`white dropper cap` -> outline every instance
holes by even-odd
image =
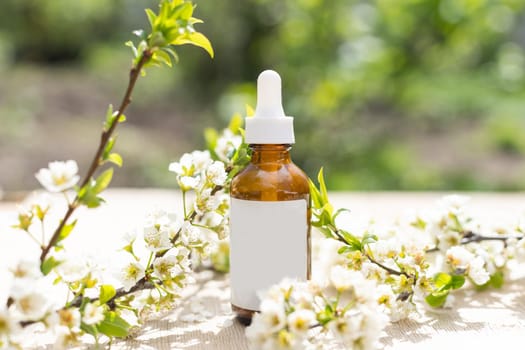
[[[247,117],[245,127],[245,142],[249,144],[292,144],[295,142],[293,126],[293,117],[286,116],[282,106],[281,83],[281,79],[278,73],[272,70],[265,70],[259,76],[257,80],[257,103],[255,113],[253,117]]]

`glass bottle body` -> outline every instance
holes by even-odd
[[[310,229],[310,198],[308,178],[304,172],[291,161],[290,152],[291,145],[285,144],[274,145],[269,144],[262,145],[250,145],[252,156],[250,164],[236,175],[232,180],[230,192],[231,197],[239,200],[278,202],[285,201],[306,200],[306,210],[304,217],[307,229],[305,233],[306,237],[307,262],[306,271],[308,280],[311,274]],[[232,303],[232,308],[241,323],[249,324],[255,311],[240,307]],[[252,225],[264,225],[264,221],[259,223],[255,217]]]

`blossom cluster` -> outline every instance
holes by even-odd
[[[340,266],[334,266],[331,271],[329,279],[323,283],[311,281],[303,282],[285,280],[269,289],[263,297],[261,304],[261,313],[255,314],[251,326],[247,329],[246,333],[253,347],[260,349],[315,349],[322,345],[324,349],[329,343],[335,346],[342,345],[347,349],[368,349],[375,348],[387,319],[376,302],[377,296],[377,289],[374,282],[366,279],[363,275]]]
[[[347,349],[376,349],[375,344],[385,323],[379,314],[395,322],[406,318],[422,309],[417,305],[433,308],[451,307],[453,303],[453,291],[464,286],[467,281],[478,289],[501,287],[512,260],[524,261],[525,255],[524,220],[505,229],[500,228],[489,230],[474,221],[468,213],[468,197],[455,195],[443,197],[437,204],[435,210],[388,226],[370,224],[361,235],[355,235],[338,227],[335,219],[341,211],[335,211],[329,201],[321,172],[319,189],[311,184],[313,211],[312,224],[329,239],[319,240],[314,250],[321,257],[314,269],[314,282],[295,282],[285,281],[269,290],[262,298],[260,314],[255,315],[252,326],[248,327],[247,334],[254,349],[289,349],[314,347],[317,340],[327,343],[322,335],[330,334],[342,340]],[[340,304],[344,313],[334,304],[334,290],[350,288],[358,289],[368,285],[374,285],[366,294],[366,299],[358,299],[347,309],[344,303]],[[372,332],[366,341],[352,339],[352,335],[364,334],[356,325],[362,325],[362,314],[373,315],[364,327]],[[368,312],[351,312],[360,303],[369,306]],[[348,317],[343,323],[338,316]],[[339,303],[340,297],[336,292],[335,298]],[[348,338],[344,336],[344,330],[349,332]],[[305,327],[297,327],[295,321]],[[301,316],[294,316],[298,310]]]
[[[222,272],[228,269],[228,251],[226,241],[228,234],[229,197],[225,191],[229,177],[226,167],[233,167],[232,159],[242,138],[228,129],[218,135],[215,149],[184,154],[179,161],[170,164],[169,169],[175,173],[183,194],[182,213],[170,213],[160,209],[147,215],[141,227],[123,235],[121,248],[114,257],[111,270],[96,262],[94,258],[69,254],[63,242],[74,228],[76,220],[64,225],[53,247],[43,263],[37,259],[29,261],[23,260],[11,268],[12,284],[6,305],[0,307],[0,348],[22,346],[24,330],[38,324],[56,337],[55,349],[63,349],[80,342],[85,335],[92,335],[96,342],[109,338],[126,336],[130,331],[152,313],[173,307],[182,290],[194,281],[193,269],[202,263],[210,263]],[[54,202],[37,197],[21,209],[14,227],[30,236],[40,248],[45,247],[49,239],[43,232],[44,226],[54,219],[51,214]],[[74,186],[79,182],[78,167],[74,160],[63,162],[53,162],[38,172],[36,176],[41,185],[50,192],[64,193],[68,207],[79,205],[77,198],[71,202],[67,192],[82,191]]]

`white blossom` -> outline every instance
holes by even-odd
[[[291,331],[298,334],[302,334],[308,332],[311,326],[313,326],[316,321],[316,313],[311,310],[305,309],[300,309],[291,313],[287,318],[287,322],[289,327]]]
[[[77,175],[78,171],[78,166],[75,160],[69,160],[64,162],[60,161],[51,162],[48,164],[48,168],[42,168],[35,175],[37,179],[45,189],[51,192],[61,192],[71,188],[79,181],[80,177]]]
[[[190,222],[189,221],[185,221],[182,226],[181,235],[181,239],[184,244],[187,245],[198,242],[201,238],[201,233],[199,228],[195,226]]]
[[[58,323],[59,325],[64,326],[68,328],[78,330],[80,326],[81,320],[81,316],[79,310],[76,308],[69,308],[67,309],[62,309],[58,311]]]
[[[74,346],[79,345],[79,339],[76,333],[73,332],[69,329],[65,327],[59,327],[57,331],[57,335],[56,340],[53,346],[53,349],[58,350],[63,350],[70,349]]]
[[[193,189],[195,189],[199,186],[200,182],[200,177],[198,176],[194,177],[190,176],[183,176],[178,178],[178,181],[180,188],[186,191]]]
[[[18,323],[8,309],[3,306],[0,309],[0,342],[3,337],[13,335],[18,333],[21,329]]]
[[[236,149],[240,147],[242,143],[242,136],[233,134],[231,130],[225,129],[222,133],[220,137],[218,138],[216,146],[214,150],[218,157],[223,161],[228,162],[231,157]]]
[[[27,286],[26,292],[20,291],[18,295],[11,295],[14,300],[14,309],[17,313],[21,319],[28,320],[38,320],[44,317],[49,309],[49,302],[46,298],[45,293],[41,290],[36,289],[32,291],[30,286]]]
[[[93,303],[88,303],[85,307],[83,313],[82,321],[88,325],[92,325],[96,324],[100,322],[104,319],[104,308],[101,306],[97,305]]]
[[[133,261],[125,265],[125,267],[120,270],[117,277],[122,284],[125,290],[128,291],[141,279],[145,276],[145,270],[143,266],[137,262]]]
[[[176,255],[168,254],[164,256],[156,259],[153,264],[154,270],[153,274],[157,277],[161,279],[168,278],[172,278],[178,275],[183,272],[182,268],[178,265],[178,259]]]
[[[482,285],[488,282],[490,278],[488,271],[484,268],[485,262],[481,257],[476,257],[471,261],[469,266],[468,273],[469,277],[472,278],[473,282],[478,285]]]
[[[192,174],[193,170],[193,158],[191,154],[187,153],[186,153],[180,158],[179,162],[174,162],[169,164],[169,171],[174,172],[179,175],[181,176],[183,175]]]
[[[261,302],[260,308],[261,314],[261,322],[265,325],[268,332],[273,332],[278,330],[284,327],[286,323],[286,315],[282,303],[276,301],[272,299],[266,299]]]
[[[159,227],[152,226],[144,228],[144,240],[146,244],[146,248],[152,252],[156,252],[168,249],[172,246],[170,239],[170,233],[165,227]]]
[[[62,263],[55,267],[55,271],[64,281],[69,282],[74,282],[79,281],[85,277],[89,272],[89,270],[85,260],[77,255],[69,254],[65,254],[59,258]]]
[[[475,257],[472,253],[465,248],[461,246],[454,246],[447,250],[446,255],[447,261],[453,268],[457,268],[466,269],[470,263]]]
[[[206,175],[207,179],[215,185],[218,186],[223,186],[225,182],[227,177],[227,172],[226,174],[224,163],[219,161],[214,161],[206,170]]]
[[[36,260],[22,259],[14,266],[10,270],[12,274],[15,279],[23,279],[34,280],[42,277],[43,276],[41,271],[39,262]]]

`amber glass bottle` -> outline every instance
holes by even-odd
[[[232,307],[241,323],[250,324],[253,313],[259,310],[259,293],[286,278],[307,280],[310,276],[310,200],[308,178],[291,160],[290,153],[291,146],[294,142],[293,127],[293,118],[285,116],[281,104],[281,84],[279,75],[272,71],[264,71],[258,78],[258,98],[255,116],[246,119],[246,142],[250,144],[252,154],[251,163],[233,178],[230,191],[231,198],[230,273],[232,296]]]

